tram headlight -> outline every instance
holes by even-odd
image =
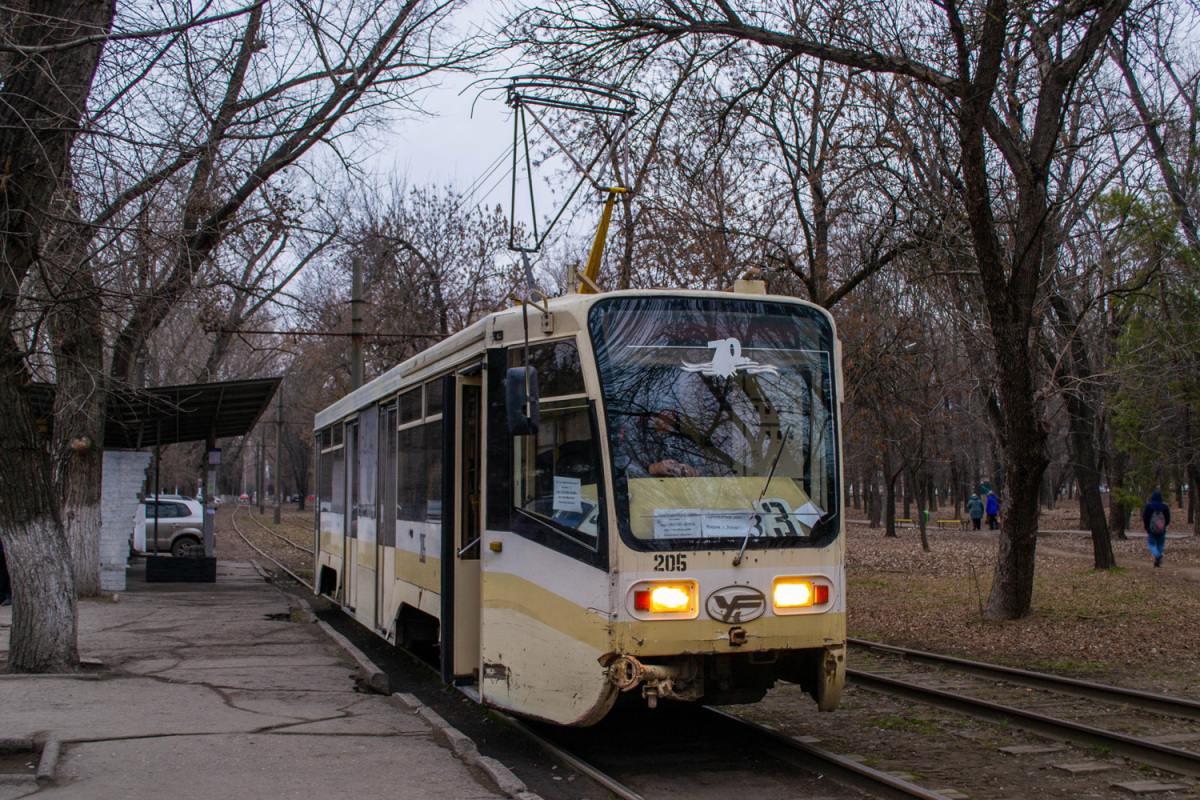
[[[774,582],[773,595],[774,608],[779,609],[797,609],[811,607],[815,605],[823,605],[829,601],[829,586],[809,579],[795,578],[779,578]]]
[[[673,583],[647,586],[634,592],[634,605],[637,610],[655,613],[677,613],[690,611],[693,604],[692,600],[693,596],[692,585],[684,583]]]
[[[773,594],[775,608],[795,608],[811,606],[813,601],[812,586],[810,582],[792,579],[782,579],[775,582]]]

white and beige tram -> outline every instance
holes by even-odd
[[[840,350],[829,313],[798,299],[764,295],[755,282],[739,282],[740,292],[636,291],[566,295],[491,315],[399,365],[316,415],[319,496],[315,574],[318,591],[391,642],[437,655],[444,678],[486,705],[566,725],[586,726],[603,718],[621,692],[639,691],[652,707],[661,699],[732,703],[757,701],[778,679],[798,683],[826,711],[837,707],[844,681],[845,588],[839,434]]]

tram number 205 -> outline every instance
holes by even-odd
[[[678,553],[672,554],[656,554],[654,557],[654,571],[682,571],[686,570],[686,554]]]

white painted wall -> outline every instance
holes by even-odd
[[[143,488],[152,454],[147,452],[125,451],[106,451],[103,455],[100,561],[101,573],[101,587],[103,591],[124,591],[126,587],[126,572],[135,517],[140,505],[139,494]]]

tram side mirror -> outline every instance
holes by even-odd
[[[507,419],[510,435],[515,436],[536,434],[539,423],[539,395],[537,370],[531,367],[508,368],[506,375],[506,401]]]

